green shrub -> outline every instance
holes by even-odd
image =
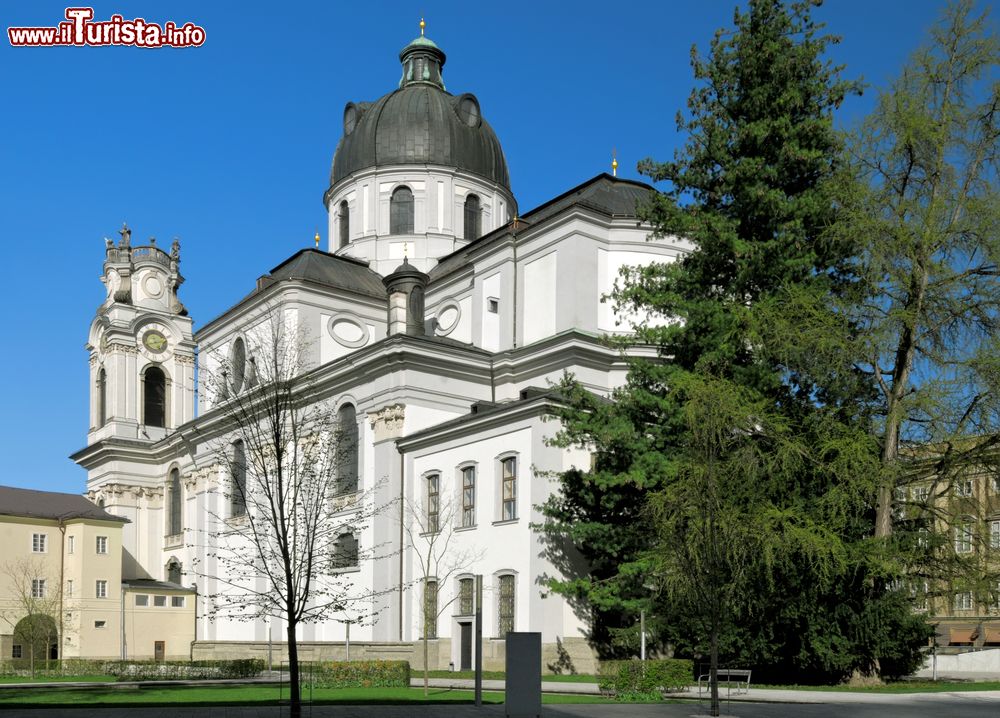
[[[406,661],[337,661],[316,663],[302,669],[305,681],[311,676],[314,687],[331,688],[358,687],[409,687],[411,675],[410,664]]]
[[[651,699],[660,697],[666,692],[681,690],[691,685],[693,673],[693,662],[688,659],[605,661],[599,664],[599,687],[603,695],[612,696],[619,700]]]

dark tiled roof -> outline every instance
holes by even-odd
[[[50,519],[68,519],[83,518],[128,523],[127,519],[113,515],[82,496],[73,494],[50,492],[0,486],[0,515]]]
[[[386,292],[381,276],[369,268],[365,262],[346,257],[337,256],[315,249],[309,248],[298,252],[271,270],[267,278],[273,281],[296,279],[311,281],[337,288],[382,299],[386,299]]]
[[[518,219],[521,230],[540,224],[570,208],[578,206],[585,207],[609,217],[637,218],[637,208],[657,191],[652,186],[639,182],[614,177],[603,173],[526,213]],[[499,237],[511,234],[512,223],[508,223],[460,249],[442,258],[429,274],[431,282],[466,266],[468,257],[474,249]]]

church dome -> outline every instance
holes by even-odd
[[[421,34],[400,52],[403,72],[398,89],[371,103],[348,103],[344,110],[343,135],[335,152],[331,174],[331,187],[361,169],[391,165],[439,165],[451,167],[476,175],[509,190],[509,173],[500,143],[491,127],[482,117],[478,101],[473,94],[452,95],[446,91],[441,75],[446,55],[430,40]]]

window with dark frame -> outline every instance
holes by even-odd
[[[350,531],[339,534],[335,542],[331,561],[333,569],[340,569],[355,568],[359,566],[359,550],[357,538]]]
[[[350,241],[349,208],[347,200],[340,202],[338,215],[339,217],[339,247],[344,247],[348,245]]]
[[[163,370],[156,366],[149,366],[143,376],[143,422],[146,426],[165,427],[166,403],[166,378]]]
[[[168,482],[168,499],[169,523],[167,531],[167,535],[175,536],[182,533],[182,503],[181,484],[179,476],[179,470],[175,468],[170,472]]]
[[[425,531],[431,533],[435,533],[439,530],[440,506],[440,474],[431,474],[426,477],[426,520]]]
[[[464,209],[464,238],[471,241],[477,239],[481,236],[481,210],[479,197],[474,194],[469,194],[465,200]]]
[[[506,637],[507,633],[514,630],[514,622],[515,598],[514,594],[515,578],[512,574],[499,576],[498,605],[498,632],[497,637],[502,639]]]
[[[473,615],[474,611],[474,578],[464,578],[459,580],[459,592],[458,615],[465,616]]]
[[[462,469],[462,528],[470,528],[475,526],[476,469],[473,465]]]
[[[429,579],[425,581],[424,592],[424,633],[426,638],[433,639],[437,638],[438,587],[437,580]]]
[[[399,186],[393,192],[390,199],[390,234],[412,234],[414,230],[414,203],[412,191],[407,186]]]
[[[246,512],[246,475],[247,471],[245,450],[243,440],[238,440],[233,443],[233,457],[231,469],[230,516],[234,518],[244,516]]]
[[[502,509],[501,520],[507,521],[517,519],[517,457],[509,457],[502,460],[501,464],[502,468],[502,480],[501,491]]]
[[[19,659],[23,657],[23,650],[21,644],[12,644],[12,650],[11,657],[15,659]]]

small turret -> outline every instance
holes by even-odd
[[[415,268],[404,257],[404,262],[382,280],[388,292],[388,317],[387,332],[390,336],[395,334],[424,335],[424,299],[425,289],[429,279],[428,275]]]

